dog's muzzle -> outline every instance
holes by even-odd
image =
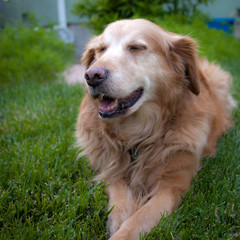
[[[105,67],[99,66],[93,66],[95,67],[91,67],[86,71],[85,76],[86,81],[89,86],[89,91],[91,95],[93,98],[98,100],[99,104],[98,109],[99,107],[99,113],[100,117],[105,118],[113,118],[126,113],[128,108],[132,107],[141,97],[143,93],[143,88],[139,88],[126,97],[122,98],[117,98],[114,96],[110,96],[106,88],[106,84],[103,83],[108,79],[109,71]]]

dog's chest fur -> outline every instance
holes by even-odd
[[[162,129],[162,125],[158,122],[151,123],[153,127],[152,131],[145,129],[143,125],[137,126],[137,121],[132,121],[132,127],[131,129],[124,129],[125,124],[118,124],[116,128],[113,124],[105,124],[103,135],[106,139],[110,147],[113,146],[119,158],[117,159],[116,170],[120,176],[124,176],[124,179],[136,197],[140,197],[141,198],[148,195],[157,187],[155,183],[158,183],[164,168],[164,162],[161,154],[163,147],[164,132]],[[140,130],[132,131],[132,128],[138,129]],[[160,130],[163,134],[158,134]],[[116,179],[119,177],[115,174]],[[126,126],[130,126],[128,122]]]

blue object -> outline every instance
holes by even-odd
[[[232,33],[232,29],[235,22],[235,18],[215,18],[210,22],[208,22],[208,27],[211,28],[216,28],[214,29],[222,30],[228,33]]]

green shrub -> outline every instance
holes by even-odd
[[[67,45],[59,39],[53,29],[46,29],[42,27],[26,27],[22,25],[18,25],[14,26],[6,26],[6,28],[0,31],[0,57],[1,61],[0,68],[0,84],[11,83],[16,83],[21,81],[24,79],[39,81],[53,80],[59,72],[63,71],[67,63],[73,60],[74,55],[73,46],[71,45]]]
[[[197,7],[200,4],[206,4],[215,0],[149,0],[120,0],[116,1],[108,0],[77,0],[73,5],[73,14],[74,14],[80,17],[87,17],[89,21],[85,25],[93,29],[98,33],[104,29],[108,23],[115,21],[119,19],[136,18],[144,18],[161,17],[174,14],[184,16],[183,19],[191,20],[194,15],[199,14]]]

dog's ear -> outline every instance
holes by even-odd
[[[87,69],[88,69],[93,61],[94,61],[95,57],[95,50],[93,49],[87,49],[83,54],[81,60],[81,61],[85,67]]]
[[[83,54],[81,60],[82,64],[84,65],[86,69],[88,69],[93,61],[94,61],[96,52],[96,45],[98,41],[98,37],[95,37],[91,39],[89,43],[88,43],[86,47],[86,51]]]
[[[186,82],[188,88],[196,95],[198,95],[200,91],[199,82],[199,77],[198,60],[196,42],[192,39],[188,37],[184,36],[185,37],[180,37],[172,42],[172,44],[169,49],[169,54],[168,59],[172,62],[169,64],[171,64],[178,75],[183,75],[184,79]]]

